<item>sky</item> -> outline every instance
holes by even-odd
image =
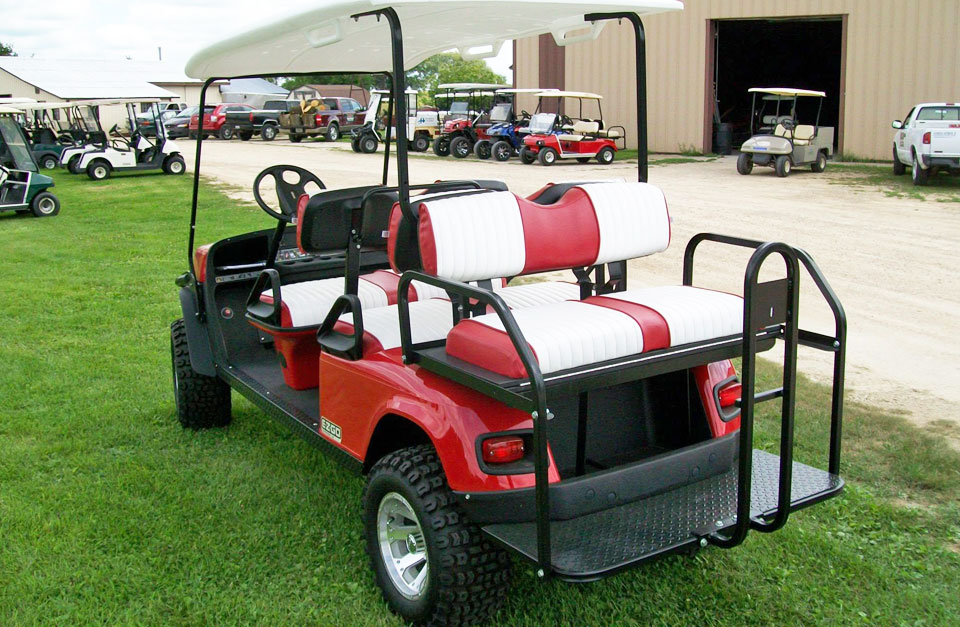
[[[207,45],[264,24],[265,3],[261,0],[168,0],[145,2],[138,0],[40,0],[41,10],[29,10],[22,0],[0,0],[0,42],[10,45],[23,57],[111,59],[124,58],[147,61],[157,59],[159,46],[164,60],[183,66],[192,54]],[[488,65],[511,81],[512,46],[505,44],[499,56],[488,60]],[[315,6],[310,0],[282,0],[283,13],[272,15],[270,20]]]

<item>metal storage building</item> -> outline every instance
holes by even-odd
[[[788,86],[827,91],[822,125],[835,125],[838,151],[870,158],[890,159],[893,120],[904,117],[915,102],[960,100],[960,0],[792,0],[784,3],[765,0],[686,0],[685,11],[646,17],[650,149],[663,152],[713,151],[716,116],[734,126],[734,147],[746,135],[750,103],[746,89],[753,86]],[[514,58],[515,82],[518,87],[535,86],[594,92],[604,95],[604,116],[610,124],[623,124],[628,130],[628,146],[635,147],[634,46],[630,25],[608,24],[597,41],[558,48],[551,35],[516,41]]]

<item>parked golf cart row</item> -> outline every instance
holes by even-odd
[[[93,180],[107,179],[113,172],[161,170],[165,173],[177,175],[185,172],[185,162],[176,143],[167,138],[164,124],[160,121],[165,111],[161,106],[150,106],[145,114],[138,115],[135,107],[143,102],[134,100],[124,102],[127,114],[127,123],[132,130],[128,136],[123,135],[116,123],[107,133],[103,132],[98,116],[94,117],[97,131],[87,142],[63,148],[60,157],[60,164],[70,172],[76,174],[84,172]],[[137,120],[149,115],[153,121],[154,137],[150,138],[141,130],[142,124]]]
[[[433,151],[439,157],[450,155],[456,158],[466,158],[472,154],[481,159],[492,159],[503,162],[517,156],[525,165],[537,162],[548,167],[562,159],[574,159],[583,164],[595,159],[602,164],[609,164],[614,161],[617,150],[623,146],[625,131],[621,126],[605,127],[601,104],[602,96],[590,93],[569,91],[507,88],[493,91],[493,105],[489,112],[482,111],[474,115],[459,115],[451,119],[445,119],[442,132],[433,142]],[[522,109],[517,113],[516,96],[530,92],[538,98],[538,105],[533,115]],[[574,101],[579,105],[576,117],[545,112],[545,99],[555,111],[565,111],[567,102]],[[596,113],[594,118],[584,116],[584,102],[593,103]],[[467,92],[475,101],[479,95],[475,92]]]
[[[15,108],[0,104],[0,212],[14,211],[21,214],[30,213],[37,217],[50,217],[58,214],[60,210],[60,201],[49,189],[54,187],[54,181],[48,176],[41,174],[29,146],[28,140],[17,118],[22,117],[24,112]]]
[[[394,4],[328,0],[301,14],[217,44],[192,57],[185,73],[208,82],[234,76],[363,72],[389,75],[386,127],[396,118],[396,186],[390,185],[390,158],[365,186],[328,191],[319,176],[301,168],[279,165],[265,169],[254,181],[255,199],[276,224],[198,247],[194,237],[205,212],[195,184],[183,273],[176,280],[182,316],[170,325],[175,412],[184,428],[225,427],[231,420],[231,389],[367,479],[362,502],[365,545],[375,580],[391,610],[420,625],[471,624],[489,620],[508,592],[511,553],[530,564],[536,580],[593,581],[672,553],[737,547],[752,533],[780,530],[797,510],[841,494],[840,463],[846,321],[842,306],[810,255],[787,244],[702,233],[686,244],[681,285],[638,288],[627,281],[629,260],[664,252],[672,239],[665,193],[647,182],[647,146],[638,145],[638,182],[551,183],[526,198],[510,192],[502,182],[474,178],[418,184],[410,180],[405,72],[438,50],[496,54],[507,35],[551,35],[564,45],[596,39],[612,19],[632,26],[638,60],[646,57],[641,14],[683,9],[679,0],[571,1],[502,1],[408,0]],[[798,345],[832,353],[834,361],[828,470],[793,461]],[[694,260],[701,243],[745,248],[751,256],[745,270],[729,271],[744,287],[742,296],[694,286]],[[834,315],[830,333],[799,328],[799,290],[808,275]],[[773,401],[781,432],[770,452],[754,449],[755,405]],[[775,389],[757,390],[756,355],[782,343]],[[565,271],[574,281],[529,283],[511,278]],[[645,111],[645,67],[636,67],[638,108]],[[276,183],[276,201],[269,204],[259,185],[269,177]],[[774,279],[760,280],[772,256],[780,269]],[[637,138],[646,138],[646,116],[637,118]]]

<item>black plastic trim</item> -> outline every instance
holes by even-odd
[[[216,376],[216,368],[207,327],[200,321],[196,294],[191,287],[181,287],[179,295],[190,355],[191,367],[200,374],[207,376]]]

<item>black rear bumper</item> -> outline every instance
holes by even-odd
[[[737,456],[738,436],[734,434],[700,443],[633,463],[552,484],[550,488],[550,520],[566,520],[617,507],[728,472],[733,468]],[[521,489],[476,493],[454,492],[460,503],[472,521],[479,524],[533,522],[536,516],[535,487]]]

